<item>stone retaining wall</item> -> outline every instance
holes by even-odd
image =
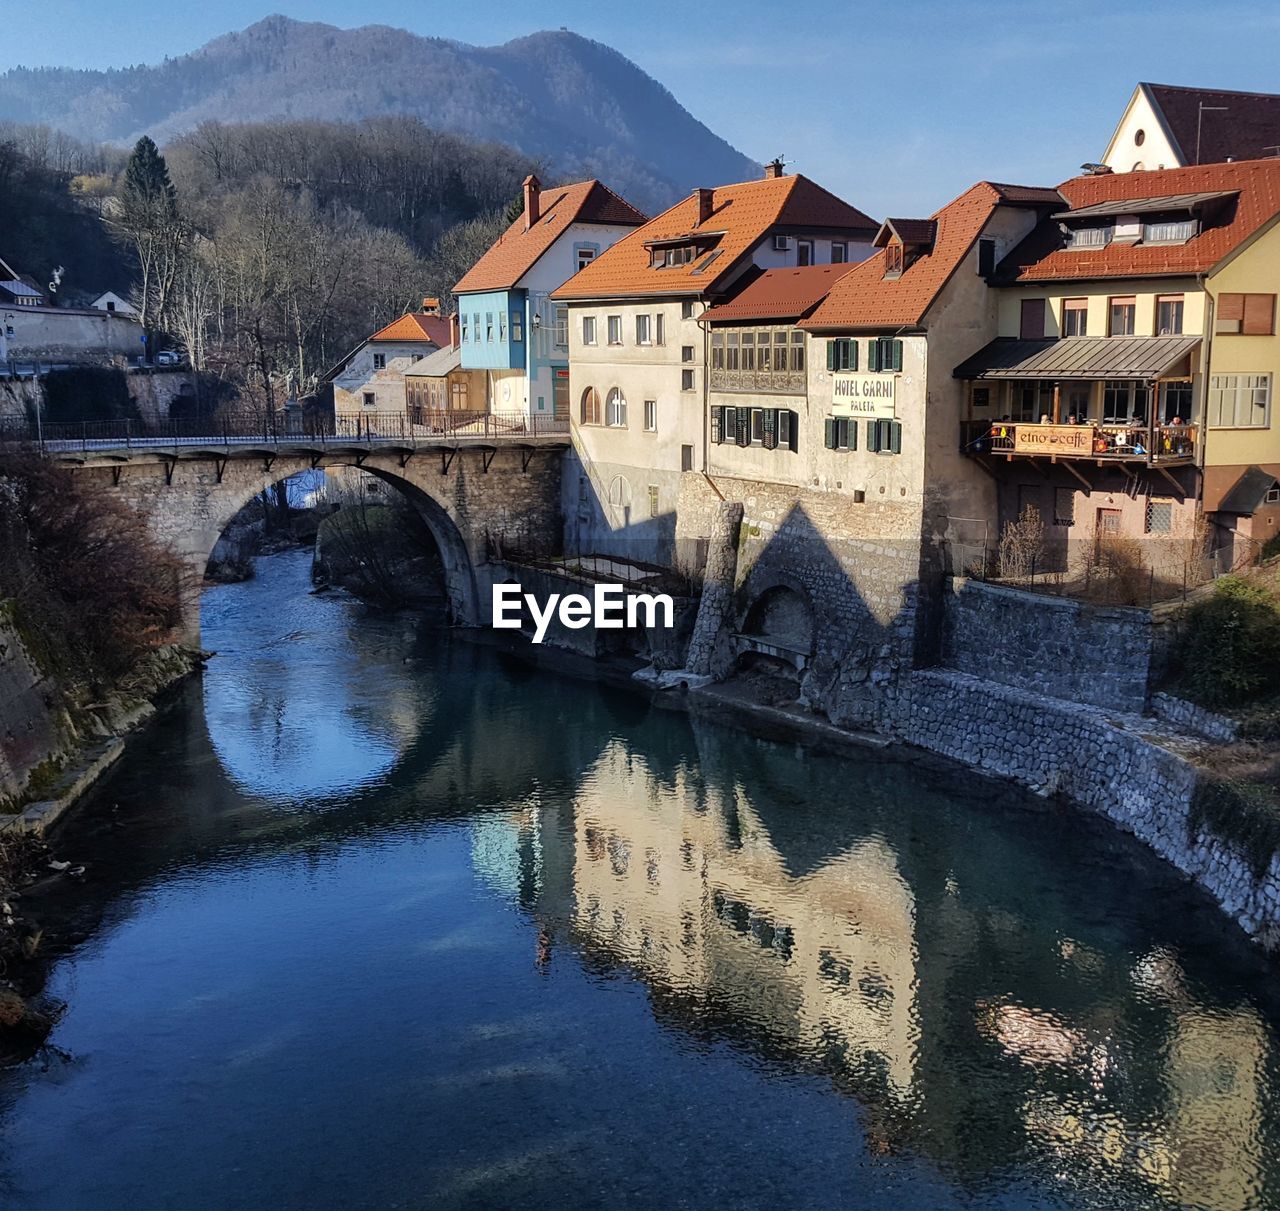
[[[922,670],[905,679],[881,723],[884,730],[899,739],[994,775],[1007,777],[1039,793],[1061,796],[1074,804],[1103,815],[1140,839],[1207,890],[1228,914],[1269,951],[1280,951],[1280,854],[1273,857],[1265,874],[1256,878],[1248,858],[1226,841],[1192,824],[1198,771],[1180,751],[1187,739],[1174,733],[1163,736],[1150,718],[1121,715],[1036,694],[951,670]]]
[[[1149,613],[1138,609],[1098,607],[1073,600],[958,577],[952,579],[943,604],[943,665],[1028,692],[1137,714],[1146,709],[1151,665],[1152,627]]]

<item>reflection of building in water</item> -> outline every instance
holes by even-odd
[[[888,845],[870,838],[798,870],[776,846],[745,791],[733,782],[710,787],[683,768],[665,785],[619,743],[604,752],[581,785],[574,818],[573,923],[579,933],[663,987],[724,1009],[830,1065],[882,1074],[885,1094],[903,1098],[912,1084],[915,1047],[913,899]]]

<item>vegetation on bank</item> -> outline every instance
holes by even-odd
[[[179,565],[153,541],[143,519],[128,507],[43,459],[0,457],[0,598],[31,656],[57,685],[95,693],[107,688],[132,667],[144,652],[168,640],[180,620]]]

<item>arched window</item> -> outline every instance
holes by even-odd
[[[600,401],[598,393],[594,387],[587,387],[582,394],[581,400],[580,423],[586,425],[599,425],[602,419]]]
[[[610,427],[627,427],[627,403],[620,390],[616,387],[611,389],[606,401],[606,413],[605,424]]]
[[[616,508],[624,509],[629,507],[631,503],[631,489],[629,481],[623,476],[619,475],[613,478],[610,484],[608,497],[610,505]]]

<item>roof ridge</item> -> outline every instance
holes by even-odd
[[[1274,99],[1280,99],[1280,93],[1272,93],[1257,91],[1212,87],[1164,84],[1147,81],[1140,81],[1138,87],[1156,88],[1189,93],[1212,93],[1235,96]]]

